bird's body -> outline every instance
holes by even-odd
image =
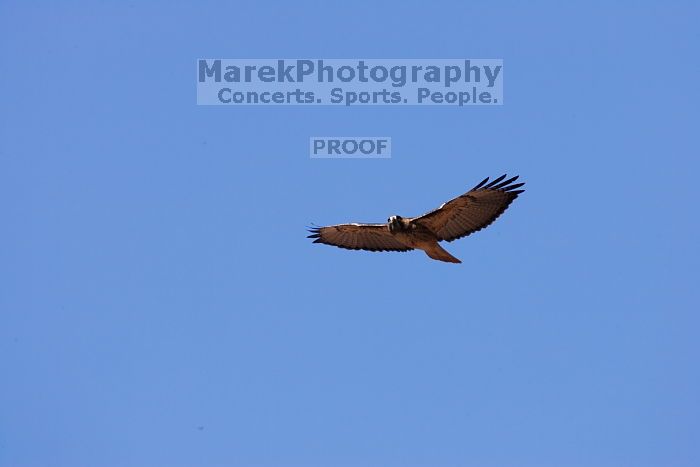
[[[427,255],[434,259],[448,262],[461,263],[461,261],[451,255],[439,245],[437,236],[430,229],[419,223],[410,221],[412,219],[405,219],[398,216],[392,216],[388,222],[388,229],[395,239],[412,249],[419,249],[425,251]]]
[[[440,246],[439,241],[451,241],[471,234],[491,224],[510,204],[523,190],[518,190],[524,183],[511,184],[518,176],[502,182],[504,175],[489,183],[487,178],[468,192],[444,204],[439,208],[416,218],[404,218],[400,216],[391,216],[385,224],[341,224],[310,229],[309,238],[315,238],[314,243],[324,243],[347,249],[360,249],[372,251],[408,251],[414,249],[421,249],[431,258],[445,262],[462,263]]]

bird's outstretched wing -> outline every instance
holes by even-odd
[[[516,176],[504,181],[506,174],[488,183],[488,177],[468,192],[445,203],[437,209],[410,220],[429,228],[441,240],[450,241],[467,236],[488,226],[499,217],[523,190],[517,190],[525,183],[511,183],[519,178]]]
[[[395,239],[388,230],[386,224],[364,224],[353,223],[349,224],[342,224],[330,226],[310,228],[308,238],[315,238],[314,243],[322,243],[352,250],[385,251],[408,251],[413,249]]]

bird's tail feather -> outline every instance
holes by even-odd
[[[433,259],[445,262],[456,263],[461,263],[461,261],[452,255],[444,249],[437,243],[436,243],[430,247],[424,250],[429,257]]]

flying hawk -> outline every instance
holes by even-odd
[[[311,228],[309,238],[314,238],[314,243],[322,243],[352,250],[387,251],[407,251],[415,249],[423,250],[430,258],[446,262],[462,263],[440,246],[439,241],[450,241],[467,236],[488,226],[501,215],[518,195],[524,191],[519,189],[524,183],[511,183],[519,178],[516,176],[504,181],[505,174],[489,183],[488,177],[466,193],[443,204],[438,208],[419,217],[405,218],[396,215],[389,218],[385,224],[367,224],[353,223]]]

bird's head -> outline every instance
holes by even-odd
[[[400,216],[395,215],[388,218],[388,228],[390,232],[392,232],[400,230],[403,228],[402,219],[404,219]]]

